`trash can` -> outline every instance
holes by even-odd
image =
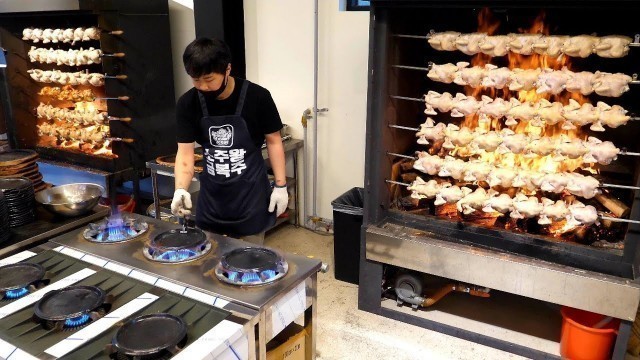
[[[363,221],[364,189],[355,187],[351,189],[332,201],[333,211],[334,239],[334,261],[335,279],[355,284],[358,284],[359,280],[360,240],[360,231]]]

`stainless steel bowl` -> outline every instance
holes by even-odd
[[[55,214],[71,217],[78,216],[88,212],[96,206],[104,193],[104,188],[98,185],[89,183],[78,183],[74,184],[70,184],[53,187],[39,192],[35,194],[35,200],[45,208]]]

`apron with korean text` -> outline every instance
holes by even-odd
[[[199,91],[198,94],[203,114],[200,124],[201,130],[207,134],[208,140],[202,143],[205,167],[200,176],[201,187],[197,206],[196,225],[203,230],[237,237],[256,234],[264,231],[275,223],[275,213],[268,212],[271,190],[261,149],[254,145],[242,113],[249,81],[244,80],[234,115],[218,116],[209,116],[205,98]]]

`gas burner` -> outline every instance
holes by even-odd
[[[148,230],[148,225],[146,222],[140,221],[134,218],[120,215],[115,215],[97,223],[91,223],[87,229],[86,228],[83,234],[88,241],[99,243],[118,243],[130,240],[139,236]]]
[[[187,327],[185,321],[179,317],[164,313],[158,313],[139,316],[130,320],[120,327],[112,340],[111,357],[117,359],[167,359],[174,356],[178,352],[185,346],[187,339]]]
[[[175,229],[164,232],[154,237],[149,244],[146,244],[143,250],[144,256],[153,261],[170,264],[182,263],[195,260],[207,254],[211,248],[211,244],[207,239],[205,234],[200,230],[191,228],[185,229]]]
[[[34,308],[35,320],[41,323],[47,329],[57,329],[61,330],[74,329],[81,327],[105,315],[111,307],[110,303],[107,299],[106,293],[100,288],[92,286],[72,286],[57,290],[51,291],[45,294],[43,298],[37,302]]]
[[[25,296],[31,292],[49,283],[49,280],[43,280],[45,274],[45,270],[41,265],[32,263],[17,263],[0,267],[0,300],[13,300]]]
[[[233,250],[223,255],[215,270],[216,276],[222,281],[235,285],[252,286],[268,284],[281,278],[288,272],[288,264],[284,258],[274,251],[266,248],[254,247],[247,247]]]

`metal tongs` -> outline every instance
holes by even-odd
[[[188,224],[187,226],[188,222],[190,215],[191,214],[184,214],[180,219],[182,222],[182,232],[187,232]]]

